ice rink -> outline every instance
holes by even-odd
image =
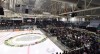
[[[35,45],[28,46],[20,47],[15,47],[9,46],[5,44],[4,45],[4,41],[10,38],[10,37],[14,37],[14,36],[27,33],[32,33],[30,32],[38,34],[39,33],[43,35],[45,34],[41,33],[43,32],[39,30],[35,30],[33,31],[24,31],[10,32],[0,32],[0,54],[56,54],[56,52],[62,52],[62,50],[58,47],[48,38],[44,41]]]

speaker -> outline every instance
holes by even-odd
[[[20,4],[16,4],[15,7],[20,7]]]
[[[25,9],[25,13],[28,14],[29,13],[29,9]]]
[[[0,6],[0,15],[4,15],[4,10],[2,6]]]
[[[71,17],[77,16],[77,13],[71,13]]]

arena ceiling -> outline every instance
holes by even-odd
[[[67,2],[76,3],[76,4],[80,2],[83,3],[86,1],[88,5],[89,1],[91,4],[92,5],[99,6],[100,4],[100,0],[55,0],[58,1]]]
[[[29,6],[34,6],[32,7],[32,11],[31,12],[33,11],[35,13],[37,14],[38,13],[48,12],[52,14],[55,14],[55,15],[62,14],[62,13],[72,12],[72,11],[84,10],[85,9],[85,1],[86,1],[86,5],[87,6],[86,9],[89,9],[89,8],[100,7],[100,4],[99,3],[100,3],[100,0],[13,0],[13,1],[17,1],[16,4],[29,5]],[[93,10],[93,12],[95,12],[94,14],[98,13],[99,15],[100,13],[97,12],[100,12],[99,10],[96,10],[96,11]],[[88,14],[91,14],[91,11],[88,11]],[[79,13],[83,15],[83,13]],[[10,5],[11,6],[12,4]],[[13,8],[13,5],[12,8]],[[12,3],[12,2],[11,3]],[[19,2],[20,2],[20,3]],[[14,3],[13,4],[14,4]],[[17,11],[18,12],[18,11]],[[19,11],[20,12],[20,11]]]
[[[77,7],[76,7],[77,10],[74,11],[78,12],[79,15],[100,15],[99,11],[100,13],[100,0],[58,0],[56,1],[68,2],[73,3],[77,5]],[[86,10],[89,9],[87,10],[89,11],[84,11],[85,7],[86,5]],[[81,8],[79,9],[77,9],[77,8]],[[98,8],[96,8],[97,6]],[[93,9],[91,9],[92,7]],[[94,9],[95,7],[96,9]],[[86,2],[86,3],[85,4],[85,2]],[[80,11],[81,10],[83,11]]]

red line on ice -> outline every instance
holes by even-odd
[[[30,44],[28,47],[27,54],[30,54]]]

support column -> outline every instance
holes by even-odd
[[[36,22],[36,16],[35,18],[35,24]]]
[[[84,2],[84,9],[88,8],[87,7],[86,4],[87,6],[86,0]]]
[[[0,0],[0,7],[2,2],[1,0]]]

